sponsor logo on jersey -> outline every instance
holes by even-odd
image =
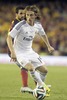
[[[30,41],[34,40],[33,39],[33,36],[28,36],[30,37],[24,37],[23,40]]]

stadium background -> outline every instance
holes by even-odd
[[[21,85],[21,79],[20,70],[15,64],[11,64],[8,56],[7,53],[7,48],[6,39],[9,27],[10,27],[12,21],[15,17],[15,7],[19,5],[25,6],[35,4],[40,7],[41,12],[43,17],[41,21],[42,24],[51,44],[55,49],[55,52],[51,54],[49,54],[46,48],[46,47],[43,42],[40,38],[40,37],[34,39],[33,48],[44,58],[48,66],[47,65],[48,69],[49,73],[48,73],[46,81],[46,84],[50,84],[52,85],[51,90],[51,96],[48,98],[43,99],[46,100],[67,100],[67,67],[64,66],[67,66],[67,2],[63,0],[50,1],[44,0],[12,0],[14,1],[6,0],[0,0],[0,100],[35,100],[35,98],[30,94],[23,94],[19,92]],[[29,85],[33,90],[35,87],[35,85],[29,74]],[[8,64],[9,62],[10,64]],[[51,65],[53,66],[50,66]]]
[[[7,51],[6,38],[8,31],[9,28],[12,20],[15,18],[15,7],[19,5],[25,6],[28,5],[37,4],[35,5],[39,6],[43,17],[41,21],[42,24],[45,31],[49,38],[49,40],[51,44],[55,49],[56,51],[52,54],[55,55],[62,55],[66,56],[67,54],[67,3],[65,2],[60,1],[50,2],[52,1],[47,2],[43,0],[44,1],[41,1],[39,0],[40,1],[36,0],[36,3],[35,2],[35,0],[33,0],[33,2],[30,0],[26,2],[25,1],[27,0],[19,0],[20,1],[19,4],[17,0],[17,3],[16,1],[12,2],[7,2],[4,0],[4,2],[1,2],[0,5],[0,53],[6,53]],[[43,41],[39,38],[35,38],[33,46],[35,50],[39,53],[44,53],[48,54],[48,52],[45,45],[44,45]]]

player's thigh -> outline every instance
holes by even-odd
[[[39,67],[38,67],[35,69],[43,73],[47,73],[48,71],[46,66],[44,65]]]
[[[33,65],[31,64],[28,58],[23,56],[22,54],[19,58],[18,56],[18,59],[17,59],[21,67],[27,69],[29,71],[33,71],[34,69]]]
[[[32,55],[28,57],[30,57],[30,60],[32,64],[35,68],[36,69],[40,67],[43,67],[39,69],[42,70],[42,69],[46,71],[46,66],[44,69],[45,63],[41,57],[35,52],[33,51]]]
[[[38,64],[37,63],[42,65],[43,61],[42,59],[36,52],[32,51],[29,55],[29,60],[32,62],[30,63],[36,64],[34,63]]]

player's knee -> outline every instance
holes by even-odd
[[[45,73],[48,73],[48,71],[49,70],[45,69]]]
[[[31,65],[29,68],[29,71],[34,71],[34,69]]]
[[[44,68],[43,73],[47,73],[46,74],[49,72],[47,71],[49,70],[45,69]]]
[[[48,72],[48,70],[45,66],[43,72],[47,74]]]

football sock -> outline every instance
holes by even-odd
[[[35,85],[37,85],[37,82],[34,80]],[[31,71],[30,73],[31,78],[32,76]]]
[[[21,69],[21,74],[23,87],[27,87],[28,85],[28,71],[24,69]]]
[[[36,71],[31,71],[31,73],[30,71],[31,75],[33,78],[37,83],[37,87],[40,86],[41,86],[45,87],[48,92],[50,92],[50,90],[47,85],[43,82],[40,76],[40,73]]]
[[[44,82],[46,77],[47,73],[44,73],[40,72],[40,76],[43,82]]]
[[[41,79],[39,72],[35,71],[30,71],[31,75],[33,78],[38,84],[39,85],[43,86],[41,85],[43,85],[43,81]]]

